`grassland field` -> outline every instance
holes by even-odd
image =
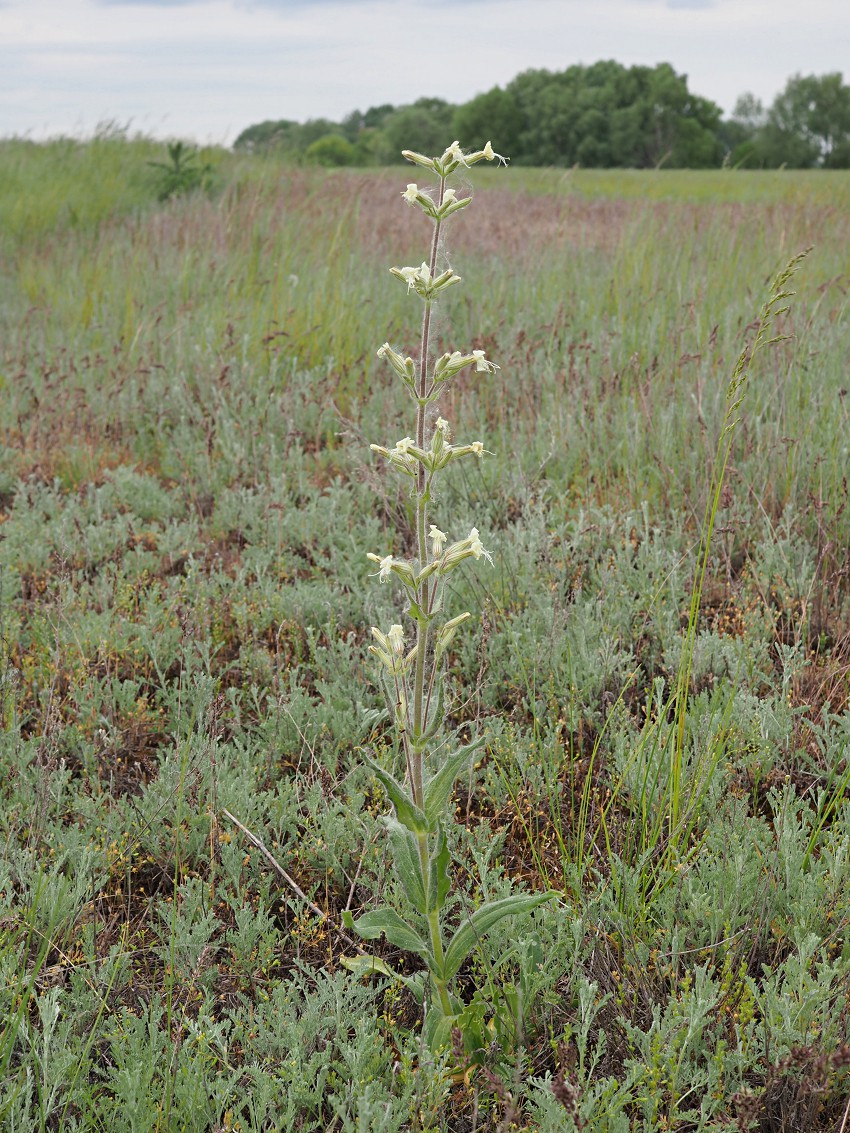
[[[433,514],[454,537],[477,525],[495,563],[453,576],[452,604],[474,615],[449,656],[454,722],[482,728],[488,741],[455,796],[453,920],[508,890],[558,889],[559,899],[493,930],[460,977],[490,1042],[466,1068],[422,1049],[418,1006],[393,980],[358,981],[339,962],[351,949],[340,916],[396,902],[381,819],[389,803],[361,756],[393,766],[391,734],[367,649],[370,627],[396,620],[400,595],[371,579],[367,551],[385,553],[410,526],[411,501],[369,449],[410,433],[408,402],[375,351],[385,341],[415,353],[418,309],[386,269],[426,258],[429,225],[400,200],[410,169],[323,171],[211,150],[212,190],[156,203],[155,143],[105,135],[88,143],[0,141],[0,1130],[17,1131],[509,1131],[840,1133],[850,1126],[850,174],[474,169],[474,203],[448,228],[446,251],[463,280],[439,305],[436,350],[484,348],[501,369],[459,378],[439,406],[458,438],[481,438],[490,456],[451,472]],[[736,418],[703,586],[698,587],[698,555],[736,359],[752,340],[774,275],[807,247],[770,345],[754,356]],[[680,747],[672,707],[690,624],[695,632]],[[380,940],[375,954],[402,973],[416,964]]]

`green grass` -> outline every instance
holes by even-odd
[[[374,352],[383,341],[412,350],[416,312],[386,268],[423,260],[427,225],[401,207],[404,171],[319,173],[216,152],[214,190],[157,205],[153,143],[107,136],[89,144],[0,142],[0,516],[0,1127],[25,1130],[499,1129],[574,1130],[570,1094],[585,1128],[609,1133],[741,1129],[749,1093],[762,1131],[840,1129],[848,1094],[850,639],[847,365],[850,177],[837,173],[486,171],[449,249],[465,284],[449,293],[441,333],[453,345],[484,347],[503,369],[456,385],[440,407],[459,435],[481,436],[493,457],[453,475],[437,507],[462,533],[477,524],[495,566],[457,579],[456,609],[471,609],[485,631],[456,638],[457,721],[478,719],[489,741],[457,796],[458,917],[509,889],[558,887],[564,899],[494,932],[460,977],[478,1015],[488,1070],[450,1077],[422,1056],[416,1003],[393,985],[357,983],[342,967],[341,912],[372,908],[393,883],[381,850],[386,803],[357,752],[392,758],[367,650],[369,625],[387,623],[394,599],[371,581],[366,557],[409,520],[411,507],[367,451],[406,432],[404,404]],[[729,457],[698,614],[689,614],[729,379],[777,270],[811,243],[778,330],[790,336],[754,359]],[[688,621],[697,617],[682,720],[672,710]],[[671,783],[687,821],[670,829]],[[391,967],[410,962],[386,945],[379,955]]]

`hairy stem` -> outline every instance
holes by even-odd
[[[442,969],[445,957],[439,921],[439,908],[428,909],[427,918],[431,948],[436,967]],[[451,1015],[453,1011],[447,981],[432,972],[431,979],[440,1001],[440,1006],[445,1016]],[[429,839],[427,834],[422,834],[417,837],[420,863],[425,884],[427,890],[430,868]]]
[[[429,645],[430,627],[427,620],[428,604],[428,584],[426,580],[418,586],[417,602],[425,617],[417,620],[417,648],[413,688],[413,753],[411,761],[411,785],[415,803],[422,808],[424,801],[423,764],[424,751],[421,737],[426,728],[424,691],[426,686],[425,670]],[[426,300],[424,305],[417,386],[416,444],[421,450],[425,446],[427,378],[430,342],[431,300]],[[423,570],[429,562],[427,540],[428,527],[427,504],[427,485],[425,468],[420,464],[417,474],[416,501],[416,527],[419,569]],[[429,268],[431,277],[435,277],[440,231],[440,220],[434,222]],[[445,188],[445,177],[440,178],[438,204],[442,204]]]

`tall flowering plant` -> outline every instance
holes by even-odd
[[[497,368],[481,350],[449,352],[433,359],[430,347],[432,308],[439,295],[462,281],[450,266],[439,265],[443,221],[470,205],[472,197],[459,198],[446,181],[459,168],[502,159],[490,146],[466,154],[455,141],[439,158],[404,150],[402,156],[437,179],[430,191],[412,182],[402,195],[408,204],[421,210],[433,223],[430,258],[417,267],[392,267],[389,272],[420,300],[423,308],[418,359],[407,357],[385,342],[377,352],[403,383],[415,406],[415,435],[402,437],[391,447],[375,444],[370,447],[410,484],[415,516],[415,558],[369,553],[379,582],[400,584],[407,603],[408,629],[400,622],[385,630],[373,628],[370,649],[377,661],[406,772],[401,781],[370,759],[365,761],[386,790],[394,812],[384,818],[394,869],[407,903],[401,912],[386,905],[356,919],[348,915],[345,923],[367,941],[384,935],[389,942],[422,958],[426,971],[414,977],[401,977],[378,959],[364,956],[345,961],[357,973],[378,972],[403,980],[426,1006],[425,1034],[434,1049],[446,1045],[465,1004],[451,991],[456,974],[486,932],[505,916],[531,910],[554,894],[514,895],[482,905],[447,934],[441,915],[451,888],[450,852],[445,828],[452,818],[450,801],[455,783],[484,739],[460,745],[445,729],[444,656],[457,630],[471,616],[467,611],[451,617],[445,607],[447,577],[467,560],[493,561],[475,526],[462,538],[452,540],[431,518],[436,480],[455,460],[483,458],[483,441],[455,445],[448,422],[436,412],[436,404],[447,385],[465,369],[494,374]]]

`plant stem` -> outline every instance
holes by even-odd
[[[426,727],[424,706],[425,670],[430,634],[428,616],[428,581],[419,583],[416,600],[423,614],[417,621],[417,647],[413,691],[413,751],[410,765],[412,793],[416,804],[422,808],[424,802],[423,755],[422,736]],[[425,446],[427,376],[430,339],[431,299],[424,303],[417,388],[416,444],[422,450]],[[427,480],[424,467],[420,464],[417,474],[416,501],[416,527],[419,567],[422,571],[428,564]],[[429,266],[431,277],[435,277],[441,221],[435,220]],[[445,177],[440,178],[438,204],[442,204],[445,187]]]
[[[410,762],[411,786],[415,804],[424,808],[424,741],[435,663],[426,681],[426,665],[429,651],[431,604],[430,582],[426,580],[419,583],[416,597],[420,612],[417,622],[417,649],[414,675],[412,755]],[[425,449],[426,405],[431,317],[431,300],[427,299],[424,305],[417,386],[416,442],[420,449]],[[420,464],[417,472],[416,495],[416,526],[419,569],[424,570],[429,565],[428,534],[428,510],[429,484],[424,466]],[[427,918],[432,954],[437,968],[441,970],[444,960],[444,952],[439,923],[439,908],[428,909]],[[428,833],[421,833],[417,839],[422,876],[427,890],[431,863]],[[448,1016],[453,1012],[446,980],[432,973],[432,981],[443,1014]],[[434,223],[429,266],[431,278],[435,278],[441,222],[437,219]],[[442,204],[445,188],[445,177],[440,178],[438,204]],[[426,685],[428,689],[428,701],[424,701]]]
[[[442,969],[445,957],[439,922],[439,908],[428,909],[427,918],[432,954],[437,967]],[[446,980],[442,977],[438,977],[432,972],[431,976],[432,982],[439,997],[441,1009],[446,1016],[453,1014],[453,1010]],[[427,834],[422,834],[417,837],[420,862],[427,891],[430,868],[430,858]]]

